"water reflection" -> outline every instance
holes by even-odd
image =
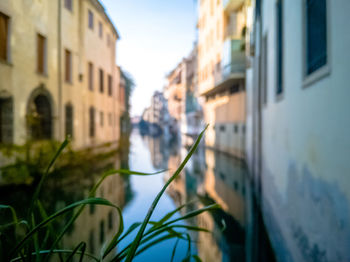
[[[40,198],[42,203],[47,213],[52,214],[70,204],[88,197],[89,192],[101,176],[104,171],[113,168],[119,169],[121,156],[115,154],[100,162],[98,166],[90,166],[88,172],[82,167],[76,167],[72,170],[63,174],[51,174],[45,183]],[[101,249],[108,239],[109,241],[117,231],[119,224],[119,217],[116,209],[104,206],[98,206],[90,205],[85,208],[76,221],[69,229],[62,239],[61,247],[72,250],[82,242],[87,244],[86,251],[99,257]],[[23,218],[27,216],[27,208],[30,204],[31,198],[34,192],[35,185],[0,185],[0,204],[8,204],[14,207],[19,218]],[[120,175],[114,175],[107,178],[100,186],[96,193],[96,197],[102,197],[107,199],[116,205],[122,208],[125,204],[125,181]],[[59,218],[54,225],[58,234],[58,229],[62,229],[73,215],[73,211],[67,215]],[[2,225],[7,218],[0,214],[0,222]],[[56,261],[54,257],[52,261]]]
[[[198,241],[196,248],[199,256],[205,261],[259,261],[264,258],[250,255],[253,249],[253,245],[261,245],[260,241],[250,236],[255,234],[255,229],[248,229],[247,227],[256,223],[251,221],[252,214],[251,205],[252,197],[247,193],[250,193],[247,170],[243,161],[230,157],[229,155],[218,152],[200,146],[177,179],[169,186],[167,193],[173,200],[177,206],[190,202],[191,204],[180,210],[182,214],[201,208],[209,204],[218,203],[222,208],[212,212],[206,212],[187,222],[195,226],[203,227],[211,231],[212,233],[201,232],[191,233],[192,238]],[[186,155],[189,149],[181,148],[179,144],[167,144],[162,137],[155,138],[149,137],[144,137],[144,141],[147,141],[153,159],[156,159],[155,163],[155,167],[167,168],[174,171],[180,164]],[[266,261],[273,261],[273,256],[264,259]],[[168,179],[171,172],[163,178]]]

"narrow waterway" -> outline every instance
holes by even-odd
[[[192,202],[186,208],[182,209],[178,216],[213,203],[218,203],[222,208],[212,212],[205,213],[185,223],[190,225],[204,227],[213,233],[199,232],[191,232],[191,237],[196,243],[191,251],[198,254],[203,261],[247,261],[247,257],[246,241],[246,229],[249,217],[246,201],[249,191],[247,180],[247,173],[244,163],[225,154],[206,149],[202,146],[192,157],[180,176],[171,184],[155,210],[152,220],[156,220],[182,204]],[[141,136],[138,129],[134,129],[131,136],[130,167],[133,170],[148,172],[153,172],[165,169],[170,171],[159,175],[145,177],[133,176],[130,180],[134,198],[129,202],[124,210],[125,222],[128,226],[137,221],[142,221],[153,199],[163,186],[165,181],[180,164],[182,159],[186,156],[187,150],[175,142],[167,141],[162,137]],[[175,241],[168,241],[151,249],[138,257],[137,261],[169,261]],[[177,262],[186,256],[187,246],[186,241],[180,241],[176,253]]]
[[[208,229],[211,233],[203,232],[188,232],[192,240],[190,249],[186,240],[179,240],[174,261],[182,261],[189,253],[196,254],[204,261],[274,261],[272,253],[257,206],[254,201],[248,181],[248,174],[243,161],[238,160],[228,155],[207,149],[201,144],[178,178],[173,181],[165,192],[151,217],[151,221],[156,221],[182,204],[190,203],[173,216],[174,219],[187,213],[214,203],[220,204],[221,208],[210,212],[206,212],[183,223]],[[118,175],[109,177],[102,183],[97,191],[95,196],[105,198],[123,209],[124,226],[125,230],[135,222],[142,222],[153,200],[161,189],[165,182],[178,167],[189,151],[178,143],[161,137],[142,136],[138,129],[134,129],[130,137],[131,143],[129,157],[125,159],[114,152],[107,159],[99,158],[95,161],[89,160],[85,165],[66,170],[56,171],[50,175],[44,185],[40,199],[49,215],[72,203],[87,197],[90,190],[106,169],[130,166],[131,170],[150,173],[162,170],[169,170],[159,174],[148,176],[131,176],[126,179]],[[82,241],[86,243],[88,252],[99,257],[101,248],[116,234],[119,225],[118,214],[116,210],[110,207],[89,205],[80,215],[78,219],[64,236],[61,243],[63,247],[73,250]],[[25,219],[27,210],[22,207],[29,205],[36,185],[22,184],[0,184],[0,204],[10,205],[15,208],[18,217]],[[172,239],[161,243],[136,256],[135,261],[170,261],[176,240]],[[65,217],[59,218],[55,223],[57,230],[64,227],[72,213]],[[135,236],[136,232],[124,239],[117,248],[120,252]],[[3,210],[0,214],[0,222],[5,224],[8,218]]]

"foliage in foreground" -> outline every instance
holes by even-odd
[[[199,257],[191,254],[191,246],[192,240],[188,231],[196,231],[209,232],[205,228],[198,227],[181,224],[179,222],[196,216],[204,212],[218,208],[218,205],[214,204],[188,213],[179,218],[173,219],[173,215],[186,206],[187,204],[181,206],[167,214],[158,221],[151,221],[151,217],[161,197],[169,185],[180,173],[196,149],[205,131],[205,129],[199,136],[186,157],[178,168],[165,184],[154,200],[142,222],[134,223],[126,230],[124,230],[123,219],[121,209],[106,199],[95,197],[96,191],[104,180],[108,177],[116,174],[133,175],[153,175],[161,172],[151,174],[131,171],[125,169],[111,170],[103,174],[96,185],[92,188],[87,198],[69,205],[58,211],[52,214],[48,215],[39,198],[40,192],[50,170],[61,153],[68,143],[68,140],[65,140],[50,163],[40,181],[32,198],[26,219],[18,219],[15,210],[10,206],[4,205],[0,205],[0,209],[8,210],[11,214],[12,219],[8,223],[0,225],[0,261],[48,261],[52,256],[56,256],[62,261],[69,261],[79,258],[80,262],[86,258],[97,261],[107,260],[110,261],[132,261],[134,257],[140,254],[146,250],[159,243],[171,239],[177,239],[172,255],[172,261],[176,251],[176,247],[179,240],[185,240],[188,244],[188,251],[183,261],[188,261],[192,258],[197,261],[200,261]],[[86,251],[87,244],[83,241],[78,244],[74,249],[70,250],[60,246],[61,239],[83,211],[86,205],[95,205],[108,206],[116,209],[119,215],[119,227],[115,234],[100,251],[100,255],[91,254]],[[52,225],[54,221],[74,210],[74,214],[63,227],[58,230]],[[124,249],[114,252],[116,246],[130,234],[138,230],[136,236],[132,242],[126,244]]]

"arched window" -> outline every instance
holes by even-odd
[[[95,111],[94,107],[90,107],[89,112],[89,133],[90,137],[94,137],[95,135]]]
[[[8,98],[2,99],[0,97],[0,143],[12,143],[13,141],[13,102],[12,98]]]
[[[73,126],[74,120],[73,115],[74,117],[73,107],[69,102],[65,107],[65,135],[71,137],[73,137]]]
[[[27,117],[30,133],[33,139],[52,139],[52,114],[51,105],[49,100],[47,96],[42,94],[38,94],[32,101],[29,108],[28,119]]]

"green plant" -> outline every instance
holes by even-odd
[[[204,212],[218,208],[217,204],[210,205],[203,208],[188,213],[176,219],[172,219],[173,215],[189,204],[185,204],[170,212],[158,221],[151,221],[152,214],[165,190],[169,185],[180,173],[196,149],[205,131],[205,129],[200,135],[184,160],[175,172],[165,184],[154,200],[145,218],[142,222],[134,223],[125,232],[121,209],[106,199],[95,197],[96,191],[105,179],[110,176],[117,174],[134,175],[154,175],[165,171],[149,174],[122,169],[116,170],[111,170],[103,174],[99,180],[93,187],[90,192],[88,198],[74,203],[50,215],[47,214],[39,198],[41,189],[53,165],[68,143],[67,138],[62,144],[51,161],[37,186],[30,204],[26,219],[18,219],[16,212],[13,208],[7,205],[0,205],[0,210],[9,210],[11,218],[9,222],[4,224],[0,225],[0,257],[1,261],[32,261],[34,257],[36,261],[48,261],[54,255],[58,257],[61,261],[69,261],[79,256],[79,261],[83,261],[84,258],[89,258],[96,261],[102,261],[108,257],[108,261],[132,261],[134,257],[160,242],[175,238],[178,239],[174,247],[171,260],[173,261],[178,241],[182,239],[188,242],[188,250],[185,261],[189,261],[192,258],[199,262],[199,257],[191,254],[191,246],[192,240],[188,231],[196,231],[209,232],[206,229],[177,223],[179,222],[194,217]],[[67,250],[60,246],[60,241],[82,212],[86,205],[97,205],[108,206],[114,208],[118,211],[120,223],[116,233],[102,249],[99,256],[86,252],[86,244],[83,240],[73,250]],[[65,226],[57,231],[53,225],[53,221],[74,210],[73,216],[68,221]],[[138,229],[135,239],[124,248],[116,253],[112,252],[119,243],[124,240],[126,236],[137,230]]]

